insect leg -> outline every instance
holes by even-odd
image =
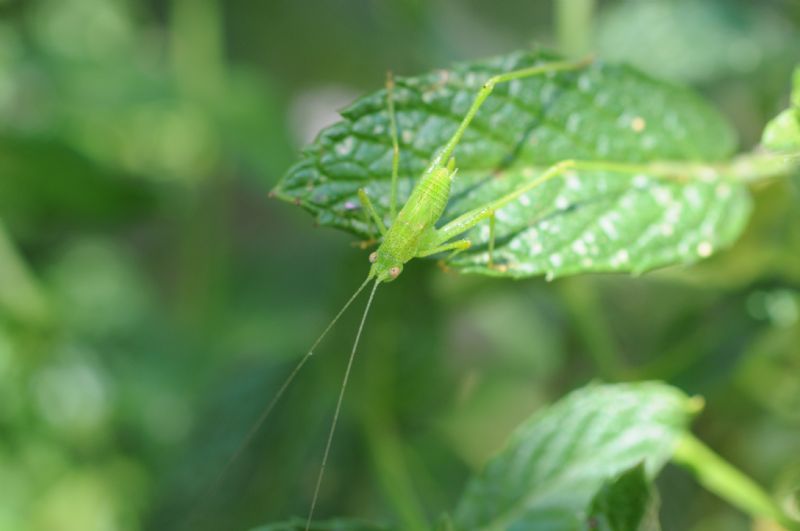
[[[358,246],[365,250],[369,244],[376,241],[375,232],[373,225],[371,216],[366,208],[362,202],[362,211],[365,225],[368,229],[368,239],[358,242],[352,244]]]
[[[384,237],[387,229],[370,200],[366,192],[362,187],[358,191],[358,196],[362,205],[372,218],[382,237],[383,235]]]
[[[390,216],[393,222],[397,213],[397,185],[399,169],[399,146],[395,107],[394,106],[394,96],[393,92],[394,86],[394,81],[391,72],[387,72],[386,89],[387,104],[390,123],[390,130],[393,154],[392,157],[392,170],[390,200]]]
[[[567,170],[575,166],[575,161],[567,160],[550,167],[537,178],[523,185],[503,196],[485,205],[465,213],[435,231],[435,236],[432,241],[432,246],[440,245],[470,229],[485,219],[492,219],[496,211],[517,198],[550,180],[561,175]],[[489,244],[493,247],[493,241]]]
[[[503,196],[485,205],[467,212],[434,231],[434,236],[429,241],[429,247],[436,247],[467,231],[485,219],[490,219],[490,261],[494,242],[493,220],[495,212],[507,204],[550,180],[558,177],[569,170],[603,171],[627,175],[646,174],[657,178],[681,182],[687,179],[687,175],[692,169],[688,167],[650,167],[642,165],[621,163],[566,160],[549,167],[538,177]]]
[[[462,136],[484,102],[497,84],[552,72],[574,70],[585,67],[590,63],[591,59],[585,59],[578,61],[553,62],[521,69],[508,72],[490,77],[483,85],[465,116],[455,132],[445,145],[432,160],[429,167],[441,167],[450,158]]]

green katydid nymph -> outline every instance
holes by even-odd
[[[454,153],[461,139],[480,108],[498,84],[553,72],[579,69],[589,64],[588,60],[570,62],[553,62],[513,71],[493,76],[484,83],[455,132],[434,156],[418,180],[405,204],[397,212],[397,189],[399,156],[398,137],[393,98],[393,82],[390,75],[387,79],[387,105],[389,114],[393,151],[391,197],[391,223],[387,228],[364,190],[358,190],[359,198],[381,235],[379,247],[368,256],[371,264],[367,278],[343,307],[290,374],[258,423],[263,421],[300,369],[312,355],[315,348],[344,312],[370,281],[374,283],[353,344],[336,406],[307,520],[306,529],[310,527],[348,380],[359,341],[370,307],[379,283],[395,281],[402,272],[404,265],[412,259],[450,252],[451,256],[470,248],[471,242],[467,239],[455,239],[481,222],[488,221],[493,240],[494,216],[498,209],[577,164],[572,161],[563,161],[551,167],[537,178],[521,186],[495,201],[468,212],[441,226],[437,226],[447,206],[452,182],[458,172]],[[490,252],[494,244],[490,240]]]
[[[448,251],[455,253],[468,249],[472,243],[468,239],[453,240],[486,219],[492,228],[495,211],[545,181],[575,165],[574,161],[564,161],[547,170],[541,177],[526,184],[487,205],[466,213],[441,227],[436,226],[445,210],[450,196],[451,183],[457,172],[456,161],[453,154],[465,131],[483,103],[497,84],[549,72],[577,69],[585,65],[588,61],[552,63],[497,75],[486,81],[457,130],[445,145],[433,158],[421,176],[403,207],[393,218],[390,227],[386,229],[364,190],[359,190],[359,197],[381,233],[381,242],[377,250],[370,255],[371,268],[368,279],[376,278],[376,282],[386,282],[394,280],[401,274],[404,264],[414,258],[429,256]],[[392,82],[390,77],[387,83],[387,95],[392,128],[393,160],[392,190],[390,211],[394,213],[396,209],[397,170],[399,153],[392,98]],[[490,249],[493,244],[493,234],[490,238]]]

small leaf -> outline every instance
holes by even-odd
[[[725,168],[704,164],[731,157],[735,138],[729,125],[717,113],[689,92],[648,77],[631,68],[597,63],[580,71],[541,76],[498,85],[476,116],[455,153],[458,172],[442,223],[488,202],[537,177],[548,166],[568,158],[599,164],[589,171],[584,167],[543,185],[497,211],[495,268],[488,267],[488,222],[466,233],[474,246],[449,264],[460,271],[520,277],[542,274],[557,276],[586,271],[641,271],[675,263],[692,262],[732,243],[741,231],[750,211],[750,198],[745,186],[726,175]],[[392,154],[385,90],[362,97],[342,113],[344,120],[324,130],[274,190],[276,197],[295,202],[314,214],[320,224],[342,228],[365,238],[375,233],[357,199],[357,189],[364,187],[387,223]],[[457,65],[452,70],[397,80],[395,95],[400,142],[400,199],[405,200],[430,158],[450,137],[483,83],[490,75],[553,60],[549,54],[517,53],[484,61]]]
[[[611,481],[607,482],[597,494],[592,501],[588,519],[589,529],[600,531],[634,531],[655,530],[659,529],[657,517],[652,518],[651,514],[657,506],[657,500],[652,487],[645,474],[644,466],[640,463]]]
[[[789,152],[800,150],[800,119],[798,119],[798,112],[793,109],[787,109],[782,112],[776,117],[769,122],[765,128],[762,138],[762,143],[767,149],[778,152]]]
[[[793,80],[793,87],[791,97],[791,107],[783,111],[766,125],[762,138],[762,143],[767,149],[778,152],[785,153],[800,152],[800,67],[795,69]]]
[[[334,519],[323,522],[313,522],[309,531],[390,531],[391,528],[377,524],[355,519]],[[251,531],[304,531],[306,528],[306,519],[296,518],[286,522],[270,524],[251,529]]]
[[[577,390],[534,417],[518,429],[504,450],[489,463],[484,472],[470,483],[456,511],[455,521],[457,529],[571,530],[583,527],[591,500],[606,481],[641,463],[648,479],[652,479],[670,456],[677,437],[685,431],[691,415],[692,403],[681,391],[661,383],[648,382],[636,384],[593,385]]]

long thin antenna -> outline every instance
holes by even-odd
[[[242,442],[228,460],[222,470],[198,501],[206,500],[218,487],[232,466],[236,462],[258,432],[296,376],[312,355],[314,351],[343,314],[368,284],[372,277],[368,276],[348,300],[312,345],[308,352],[303,356],[285,380],[273,398],[265,408]]]
[[[340,392],[334,414],[323,457],[306,524],[305,531],[309,531],[318,497],[334,434],[341,408],[345,391],[349,378],[355,355],[365,322],[380,280],[376,280],[370,295],[361,320],[354,342],[342,383]]]

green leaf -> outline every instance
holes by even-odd
[[[793,87],[791,97],[791,107],[783,111],[766,125],[762,138],[762,144],[769,150],[785,153],[800,152],[800,67],[795,69],[793,80]]]
[[[796,110],[792,109],[787,109],[782,112],[776,117],[769,122],[765,128],[762,138],[762,144],[769,150],[780,152],[789,152],[800,150],[800,119]]]
[[[356,519],[333,519],[323,522],[313,522],[309,531],[390,531],[389,527]],[[251,529],[251,531],[304,531],[306,528],[306,519],[296,518],[286,522],[270,524]]]
[[[484,472],[470,483],[456,511],[455,521],[457,529],[571,530],[583,527],[590,502],[606,481],[642,462],[647,479],[652,479],[671,455],[676,439],[686,430],[694,403],[679,390],[657,382],[635,384],[593,385],[577,390],[534,417],[518,429],[504,450],[490,461]]]
[[[654,80],[629,67],[596,63],[584,70],[536,77],[498,85],[480,111],[455,152],[458,171],[443,222],[490,201],[539,175],[546,167],[567,158],[600,163],[594,170],[580,169],[545,184],[497,212],[496,268],[488,268],[488,222],[466,234],[474,245],[449,265],[462,271],[521,277],[542,274],[556,276],[586,271],[641,271],[674,263],[694,261],[730,244],[740,234],[750,210],[750,197],[743,184],[725,178],[725,170],[700,163],[728,159],[734,150],[734,134],[722,117],[688,91]],[[279,198],[297,203],[314,214],[320,224],[342,228],[365,238],[374,232],[358,202],[357,189],[364,187],[387,222],[392,154],[384,89],[363,97],[343,112],[344,120],[323,131],[272,192]],[[457,65],[450,70],[398,80],[395,95],[401,149],[399,195],[404,201],[431,156],[453,132],[484,80],[491,75],[555,59],[548,54],[517,53],[484,61]],[[622,171],[611,163],[625,163],[629,171]]]
[[[600,531],[631,531],[658,530],[659,526],[657,518],[657,498],[653,489],[645,474],[644,466],[640,463],[613,480],[606,483],[592,500],[588,522],[590,529]]]

